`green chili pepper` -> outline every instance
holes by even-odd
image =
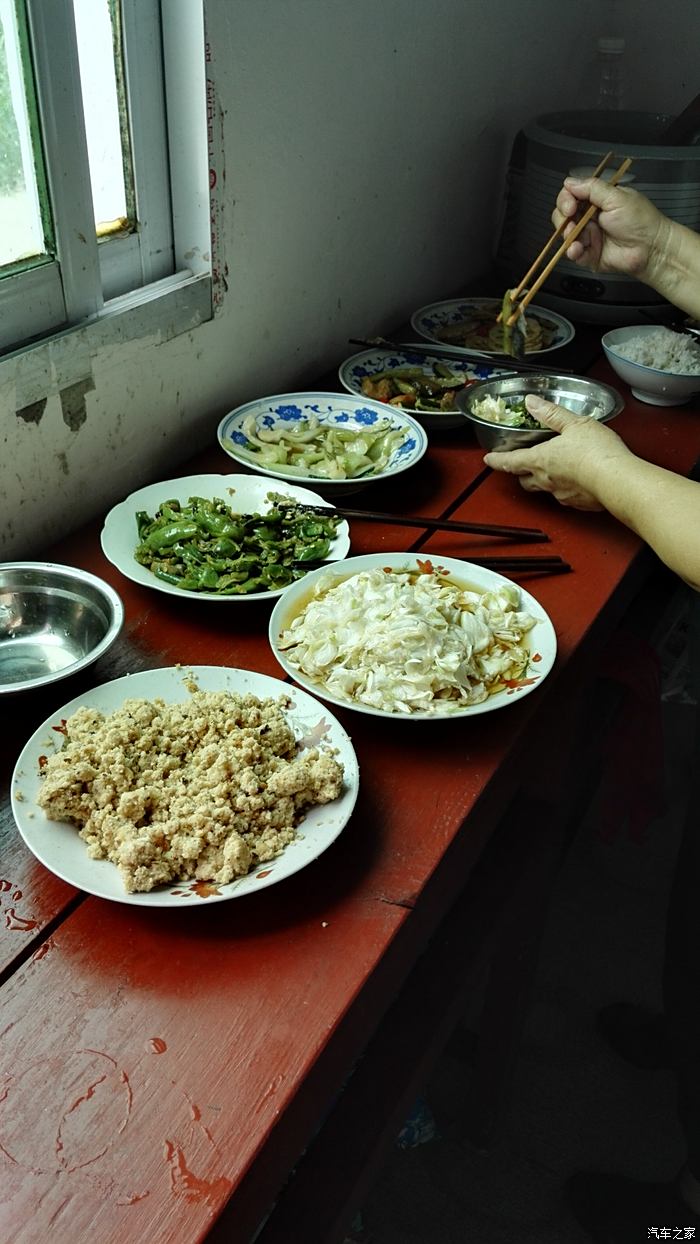
[[[181,521],[167,524],[161,527],[156,527],[146,538],[144,542],[149,549],[157,550],[170,547],[181,541],[191,539],[197,535],[198,530],[196,522]]]
[[[198,586],[203,589],[209,591],[213,591],[217,589],[219,581],[219,575],[215,569],[211,566],[206,566],[201,568],[197,577]]]
[[[224,515],[213,513],[200,513],[198,517],[200,524],[209,534],[234,540],[239,540],[243,532],[243,527]]]
[[[272,563],[265,566],[261,576],[267,583],[276,586],[281,586],[290,582],[292,577],[290,568],[278,563]]]
[[[217,540],[211,548],[212,555],[216,557],[236,557],[239,552],[239,544],[232,539],[225,537]]]
[[[245,583],[241,585],[241,591],[246,594],[268,590],[269,585],[261,575],[260,577],[249,578]]]
[[[265,514],[238,515],[218,499],[190,497],[187,506],[175,501],[163,502],[152,519],[144,510],[135,515],[139,540],[134,558],[165,582],[192,592],[202,591],[233,595],[279,589],[303,575],[306,566],[327,556],[340,520],[333,513],[313,514],[285,501],[283,509],[276,508]]]
[[[327,539],[320,539],[308,545],[300,546],[296,556],[296,561],[304,563],[323,560],[328,554],[330,547],[330,541]]]
[[[160,579],[172,585],[180,588],[184,590],[197,590],[197,584],[195,580],[170,573],[156,566],[152,572]]]

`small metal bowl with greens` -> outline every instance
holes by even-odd
[[[337,515],[330,504],[311,490],[250,475],[206,475],[185,477],[146,486],[119,503],[107,515],[101,537],[103,553],[124,575],[136,583],[178,596],[218,602],[277,598],[289,586],[322,564],[346,558],[350,545],[348,523]]]
[[[593,379],[555,374],[527,373],[515,376],[495,378],[474,385],[458,394],[456,400],[459,409],[472,425],[478,442],[485,449],[503,451],[529,447],[556,435],[553,431],[537,423],[525,408],[525,396],[534,394],[579,414],[607,423],[624,409],[624,401],[616,389]]]

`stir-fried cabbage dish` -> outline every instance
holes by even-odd
[[[290,424],[269,428],[258,426],[254,415],[249,415],[243,422],[242,429],[248,442],[246,448],[236,445],[236,455],[281,473],[305,477],[316,477],[331,480],[351,479],[383,471],[395,450],[407,439],[407,428],[398,428],[388,419],[381,419],[361,429],[322,424],[316,416]]]
[[[459,585],[429,562],[418,563],[418,570],[371,569],[340,580],[335,572],[318,580],[313,596],[280,637],[279,646],[292,666],[335,697],[386,712],[404,714],[448,715],[478,704],[522,679],[528,668],[531,655],[525,636],[537,620],[520,609],[520,592],[514,584],[504,584],[493,590],[482,592]]]

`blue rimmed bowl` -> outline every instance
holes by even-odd
[[[481,336],[488,326],[495,322],[502,305],[501,299],[495,298],[473,297],[432,303],[416,310],[411,317],[411,326],[419,336],[429,341],[445,344],[443,334],[459,325],[464,325],[466,335],[471,329],[474,334],[473,343],[468,346],[469,350],[478,350],[488,356],[499,351],[485,344],[486,338]],[[533,303],[526,308],[526,316],[539,322],[543,335],[543,344],[536,349],[528,349],[527,356],[544,354],[564,346],[572,340],[575,334],[574,325],[562,315]]]
[[[403,343],[400,351],[389,352],[385,349],[367,349],[348,358],[341,365],[338,373],[341,384],[351,393],[365,396],[362,384],[375,383],[388,373],[416,369],[428,381],[435,378],[435,368],[446,368],[463,387],[500,375],[502,371],[485,358],[483,362],[467,359],[459,349],[441,351],[439,357],[411,350],[410,343]],[[417,421],[433,433],[463,427],[463,417],[456,405],[443,409],[428,408],[419,402],[408,408]]]
[[[244,404],[225,416],[218,427],[218,441],[225,452],[241,466],[274,478],[311,484],[320,492],[335,495],[356,491],[377,481],[388,479],[414,466],[426,452],[428,442],[425,430],[413,417],[398,409],[358,396],[328,392],[295,392],[259,398]],[[320,428],[335,428],[362,433],[383,428],[401,433],[401,439],[393,449],[385,465],[378,469],[367,469],[358,475],[342,478],[331,478],[298,468],[291,470],[278,463],[266,464],[260,456],[261,452],[250,439],[250,433],[285,431],[312,419],[317,420]]]

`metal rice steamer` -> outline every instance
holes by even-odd
[[[626,155],[634,162],[622,181],[640,190],[667,215],[695,230],[700,229],[700,133],[685,146],[663,146],[662,134],[673,118],[662,114],[627,111],[574,111],[545,114],[528,123],[515,137],[506,182],[506,196],[495,264],[505,285],[519,281],[552,232],[551,213],[564,178],[569,175],[588,176],[608,149],[615,153],[604,176],[616,169]],[[667,317],[670,309],[655,291],[630,277],[614,274],[591,273],[565,259],[559,262],[537,296],[538,302],[582,322],[610,324],[648,322],[656,316]]]

